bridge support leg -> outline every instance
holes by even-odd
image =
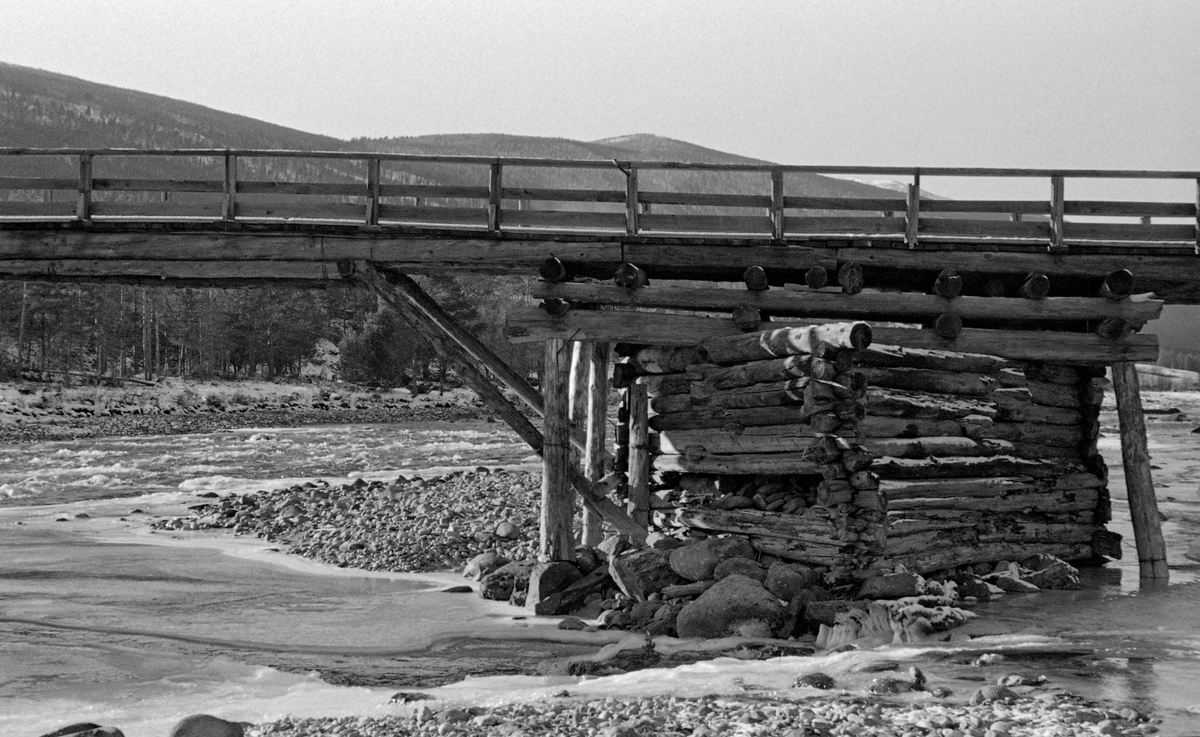
[[[424,337],[455,369],[471,389],[517,433],[538,455],[543,455],[543,434],[516,404],[510,401],[479,366],[479,362],[445,332],[422,311],[418,311],[393,283],[396,274],[378,270],[365,263],[361,268],[355,268],[352,278],[364,283],[393,308],[406,324]],[[595,483],[588,480],[578,469],[568,464],[569,482],[580,496],[585,508],[593,509],[605,521],[619,531],[643,543],[647,534],[626,513],[605,496],[620,482],[616,475],[610,475]],[[463,328],[451,319],[452,323],[465,333]],[[566,412],[565,400],[561,411]]]
[[[1164,539],[1150,469],[1150,458],[1137,374],[1135,364],[1131,362],[1112,363],[1112,374],[1119,421],[1124,471],[1141,579],[1165,579],[1169,576]]]
[[[607,402],[608,396],[608,375],[607,370],[610,351],[608,344],[589,341],[574,341],[572,345],[572,419],[577,429],[585,435],[585,449],[582,466],[585,475],[591,482],[598,482],[605,475]],[[582,543],[594,547],[603,540],[603,520],[590,509],[585,509],[583,516]]]
[[[540,527],[540,557],[547,560],[575,561],[575,548],[573,531],[574,501],[570,486],[570,478],[573,462],[569,441],[570,423],[569,410],[571,363],[571,344],[560,339],[552,339],[545,342],[545,358],[542,389],[545,401],[543,463]]]

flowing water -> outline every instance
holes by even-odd
[[[264,541],[220,533],[150,532],[146,517],[181,513],[201,492],[242,492],[310,479],[390,478],[480,466],[532,467],[534,459],[513,434],[493,423],[460,422],[230,431],[198,435],[99,439],[0,446],[0,735],[35,735],[81,719],[120,726],[129,737],[159,737],[184,714],[206,712],[237,720],[262,721],[282,716],[383,715],[409,708],[387,702],[396,690],[451,682],[474,673],[502,673],[537,660],[594,650],[617,633],[566,633],[503,604],[440,591],[461,579],[449,574],[411,575],[347,571],[285,555]],[[595,679],[494,675],[441,686],[433,694],[487,702],[543,698],[566,685],[577,695],[699,694],[788,687],[797,674],[821,668],[849,687],[865,687],[871,676],[856,671],[866,662],[883,658],[919,663],[935,683],[952,687],[959,698],[1004,673],[1046,674],[1057,687],[1160,714],[1165,734],[1200,734],[1200,567],[1184,555],[1200,534],[1200,441],[1192,423],[1151,423],[1152,451],[1173,572],[1168,585],[1139,582],[1114,436],[1100,442],[1112,470],[1115,529],[1127,536],[1127,560],[1084,572],[1084,590],[1006,597],[978,608],[981,617],[952,642],[750,663],[724,659],[674,669]],[[982,651],[1005,655],[996,665],[979,668],[968,663]]]

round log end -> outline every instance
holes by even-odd
[[[1126,298],[1132,294],[1134,286],[1134,275],[1129,269],[1120,269],[1109,274],[1105,279],[1101,288],[1101,295],[1107,298],[1116,300]]]
[[[838,276],[838,281],[845,294],[856,294],[862,291],[864,284],[864,279],[861,265],[855,262],[848,262],[839,269]]]
[[[737,326],[744,331],[754,331],[759,329],[763,321],[763,317],[759,309],[751,305],[739,305],[732,310],[732,319]]]
[[[549,300],[544,300],[541,305],[544,311],[548,314],[555,317],[562,317],[570,311],[571,307],[570,303],[561,299],[551,299]]]
[[[1047,297],[1050,290],[1050,282],[1049,278],[1046,274],[1038,273],[1033,273],[1028,276],[1021,289],[1022,296],[1031,299],[1039,300]]]
[[[539,275],[541,279],[551,282],[563,282],[569,280],[569,274],[566,266],[562,261],[555,257],[547,257],[539,266]]]
[[[805,283],[809,288],[816,289],[820,289],[824,287],[828,284],[829,278],[827,270],[823,267],[819,266],[813,266],[806,271],[805,276]]]
[[[648,284],[648,279],[645,272],[639,267],[634,264],[626,262],[620,265],[614,273],[613,279],[616,284],[624,288],[631,289],[643,287]]]
[[[864,322],[856,322],[851,325],[849,338],[851,346],[856,350],[863,350],[870,346],[873,340],[873,331],[870,325]]]
[[[766,271],[760,266],[748,266],[743,275],[743,280],[747,288],[752,291],[766,291],[769,287]]]
[[[953,299],[961,295],[963,287],[963,278],[957,274],[954,269],[946,268],[941,271],[935,281],[934,286],[934,293],[939,296],[945,299]]]
[[[934,320],[933,329],[937,335],[948,340],[955,340],[963,330],[963,323],[961,317],[954,313],[943,313]]]

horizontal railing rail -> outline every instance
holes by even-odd
[[[242,149],[166,149],[0,148],[0,223],[44,220],[257,223],[278,221],[329,222],[376,228],[394,227],[482,231],[492,236],[538,232],[704,239],[716,237],[761,239],[779,242],[826,237],[894,240],[915,248],[924,241],[1042,244],[1056,254],[1076,245],[1188,246],[1200,256],[1200,171],[793,165],[617,160],[579,160],[369,152]],[[921,177],[1034,178],[1047,180],[1046,199],[934,199],[922,195]],[[1191,180],[1196,195],[1186,202],[1066,199],[1066,182],[1076,179],[1164,181]],[[812,196],[787,192],[788,174],[905,177],[912,180],[893,196]],[[762,189],[757,192],[702,192],[694,180],[675,189],[663,185],[669,172],[762,174]],[[188,161],[208,174],[158,179],[139,169],[129,176],[111,176],[108,163],[157,156]],[[579,187],[505,183],[506,173],[526,179],[530,169],[576,170]],[[59,161],[54,176],[4,171],[5,165],[45,157],[67,158],[77,175],[64,176]],[[323,161],[324,182],[315,173],[251,165],[262,159]],[[428,167],[473,167],[478,183],[463,184],[461,171],[444,183]],[[596,185],[597,171],[623,177],[625,187]],[[406,164],[417,167],[421,174],[399,169]]]

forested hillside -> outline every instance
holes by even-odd
[[[148,287],[0,282],[0,379],[28,371],[68,371],[122,376],[295,377],[322,339],[340,346],[344,379],[393,386],[436,376],[440,369],[432,352],[364,291],[338,286],[322,290],[255,289],[163,289]],[[239,148],[372,151],[607,160],[622,159],[747,163],[755,160],[655,135],[630,135],[589,142],[496,134],[340,139],[312,134],[155,95],[98,84],[58,74],[0,63],[0,147],[186,148]],[[534,372],[540,360],[531,349],[512,347],[499,337],[506,306],[526,300],[528,279],[443,277],[421,280],[450,309],[518,367]],[[362,181],[363,173],[327,159],[240,159],[240,176],[271,180]],[[642,172],[642,188],[762,194],[762,175],[716,172]],[[506,169],[506,186],[624,188],[623,173],[613,170],[566,170],[534,167]],[[222,178],[218,161],[129,158],[104,162],[103,177]],[[1195,312],[1167,311],[1161,324],[1165,364],[1192,369],[1200,365],[1200,331],[1193,330]],[[384,174],[386,181],[452,184],[486,184],[477,167],[390,164]],[[875,197],[895,194],[865,184],[815,175],[788,175],[788,195]],[[0,161],[0,176],[73,176],[73,160],[50,158]],[[705,212],[705,208],[678,207],[682,211]]]

